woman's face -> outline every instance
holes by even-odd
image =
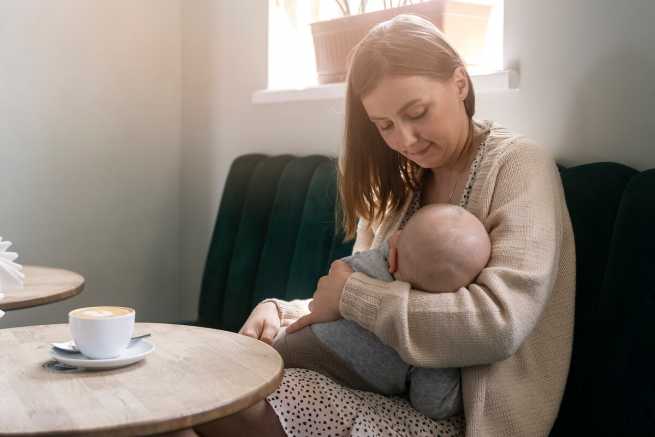
[[[421,167],[430,169],[453,165],[459,156],[468,136],[468,119],[463,102],[468,92],[468,82],[462,69],[458,68],[449,80],[441,81],[423,76],[385,76],[372,91],[362,98],[362,103],[368,115],[389,147],[403,155]]]

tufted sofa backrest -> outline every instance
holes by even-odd
[[[557,420],[551,433],[552,437],[577,435],[580,428],[588,435],[651,435],[655,427],[655,375],[652,369],[655,355],[655,170],[640,173],[618,163],[593,163],[560,170],[575,237],[577,273],[573,355],[565,393]],[[311,297],[318,278],[326,273],[331,261],[350,254],[353,242],[343,242],[343,236],[335,230],[336,169],[334,160],[323,156],[294,157],[289,155],[271,156],[248,154],[235,159],[227,178],[211,241],[202,284],[198,324],[234,331],[239,330],[253,306],[266,297],[289,299]]]
[[[225,186],[209,250],[203,279],[199,309],[199,324],[234,331],[239,329],[256,303],[267,297],[279,297],[287,300],[312,297],[318,277],[327,273],[331,261],[347,255],[352,251],[352,242],[343,243],[343,234],[335,232],[336,167],[334,160],[324,156],[295,157],[284,155],[270,157],[258,154],[249,154],[237,158],[232,165]]]

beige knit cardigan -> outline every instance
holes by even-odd
[[[490,236],[492,247],[491,259],[473,283],[453,293],[432,294],[410,288],[408,283],[397,281],[388,283],[370,278],[361,273],[353,273],[344,287],[340,303],[341,315],[372,331],[384,343],[394,348],[408,364],[420,367],[461,367],[463,397],[467,436],[547,436],[554,422],[562,397],[568,373],[572,346],[575,282],[575,251],[572,229],[556,165],[545,149],[490,122],[482,122],[490,130],[466,208],[482,221]],[[411,200],[402,209],[377,226],[360,223],[355,250],[378,246],[396,230]],[[284,301],[275,299],[284,325],[308,312],[308,300]]]

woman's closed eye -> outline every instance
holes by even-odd
[[[422,118],[426,115],[428,111],[426,108],[419,109],[421,110],[411,112],[406,114],[406,118],[410,120],[418,120]],[[376,125],[380,131],[387,131],[393,128],[393,122],[377,123]]]
[[[417,120],[421,118],[426,115],[428,111],[427,108],[421,108],[408,113],[407,112],[407,117],[411,120]]]

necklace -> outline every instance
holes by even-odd
[[[459,179],[459,174],[455,179],[455,181],[451,190],[448,198],[447,203],[451,203],[452,197],[454,193]]]
[[[457,173],[447,201],[447,203],[451,203],[451,201],[453,196],[459,180],[461,176],[461,173]],[[462,170],[462,173],[466,170],[469,159],[468,157],[465,162],[465,164]]]
[[[450,204],[452,200],[454,194],[459,181],[462,175],[466,169],[469,169],[469,165],[475,157],[475,151],[479,148],[479,143],[477,143],[473,137],[473,133],[472,130],[469,134],[470,136],[467,142],[469,145],[469,156],[466,158],[465,163],[462,169],[462,173],[456,174],[453,184],[448,197],[446,203]],[[431,174],[432,178],[436,178],[434,171]],[[477,145],[478,147],[474,147]]]
[[[457,174],[448,198],[447,203],[451,203],[452,198],[453,196],[459,180],[461,176],[461,174]],[[474,141],[471,137],[470,142],[470,156],[466,158],[465,164],[462,170],[462,171],[466,170],[471,159],[473,155],[473,151],[475,148],[473,147]],[[472,132],[469,134],[472,135]]]

